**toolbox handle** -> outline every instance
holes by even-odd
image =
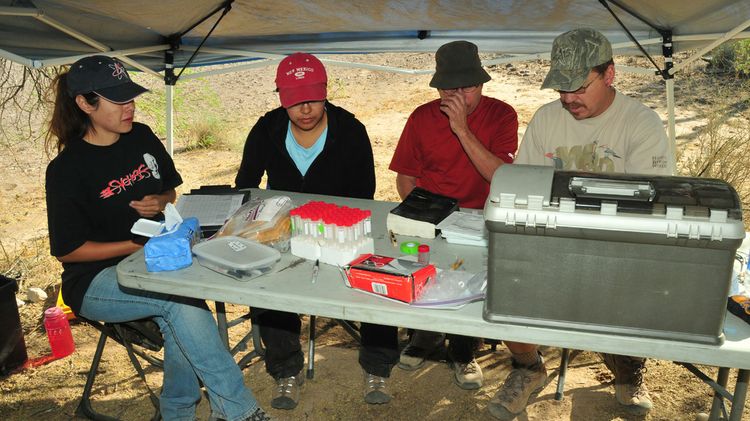
[[[570,193],[577,197],[586,198],[621,199],[625,198],[631,200],[647,202],[653,201],[655,194],[655,190],[650,181],[622,180],[605,179],[581,177],[572,177],[569,182],[569,189]]]

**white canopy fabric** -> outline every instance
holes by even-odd
[[[740,27],[741,32],[750,26],[750,0],[685,1],[679,0],[642,1],[638,0],[599,1],[595,0],[383,0],[236,0],[232,1],[200,0],[139,0],[119,1],[95,0],[0,0],[0,55],[33,67],[70,63],[72,57],[103,51],[120,52],[158,72],[164,69],[164,50],[170,48],[170,42],[179,42],[174,65],[182,66],[215,24],[225,6],[229,9],[206,42],[195,64],[213,64],[274,54],[287,54],[297,51],[329,53],[403,51],[432,51],[448,40],[467,39],[477,43],[481,51],[515,54],[530,54],[548,52],[552,39],[561,32],[580,26],[592,27],[601,31],[616,45],[628,41],[626,34],[604,5],[608,5],[640,41],[649,45],[650,53],[661,54],[661,36],[658,31],[624,10],[630,10],[657,28],[672,31],[675,52],[707,45],[711,39]],[[620,50],[635,52],[632,48],[621,46]],[[423,40],[419,38],[419,31],[425,31]]]
[[[259,59],[272,60],[296,51],[316,53],[365,53],[394,51],[433,52],[445,42],[462,38],[476,43],[481,51],[520,55],[514,59],[546,56],[556,35],[577,27],[590,27],[601,31],[610,39],[616,54],[641,54],[622,26],[626,27],[650,55],[663,55],[663,46],[676,52],[698,48],[698,53],[671,68],[671,57],[659,64],[665,74],[671,74],[725,40],[732,38],[750,38],[750,0],[722,0],[700,1],[672,0],[647,1],[639,0],[355,0],[183,0],[0,0],[0,57],[37,68],[71,63],[82,56],[100,53],[118,57],[131,66],[161,77],[169,74],[169,57],[173,57],[174,67],[240,62]],[[667,97],[672,104],[673,80],[667,79]],[[174,79],[166,78],[169,102]],[[419,70],[389,69],[399,71],[419,72]],[[673,120],[669,134],[674,139]],[[656,67],[647,71],[656,75]],[[245,63],[234,67],[253,66]]]

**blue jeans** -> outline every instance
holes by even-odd
[[[108,322],[120,322],[151,318],[159,325],[164,339],[164,373],[160,404],[161,413],[164,420],[194,420],[196,407],[201,397],[199,378],[208,394],[213,416],[231,421],[247,419],[257,408],[257,403],[252,393],[244,384],[242,372],[220,339],[216,323],[204,301],[190,298],[122,289],[118,286],[115,267],[110,267],[100,272],[93,280],[85,295],[80,313],[84,318]]]

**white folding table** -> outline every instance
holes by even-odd
[[[117,267],[118,281],[123,287],[270,309],[348,320],[389,325],[493,339],[500,339],[565,348],[629,355],[685,363],[688,368],[716,391],[710,419],[720,419],[722,397],[733,401],[730,421],[740,421],[745,401],[750,370],[750,326],[731,314],[726,315],[725,340],[720,346],[610,334],[593,333],[487,322],[482,318],[483,302],[475,302],[456,310],[440,310],[415,307],[373,296],[347,287],[338,268],[322,263],[316,283],[311,282],[313,263],[285,252],[271,273],[243,282],[207,269],[195,262],[190,267],[176,271],[151,273],[146,270],[143,254],[140,250],[124,260]],[[255,197],[269,197],[275,195],[289,195],[299,206],[312,199],[371,210],[376,254],[399,256],[399,250],[392,245],[385,226],[386,214],[396,203],[253,189],[250,193]],[[404,237],[398,241],[414,240],[431,245],[431,262],[442,268],[447,268],[458,259],[463,259],[463,268],[470,272],[477,272],[486,268],[487,248],[448,244],[442,239],[427,240]],[[691,365],[700,364],[720,367],[718,379],[714,382]],[[726,389],[729,368],[739,370],[733,396]]]

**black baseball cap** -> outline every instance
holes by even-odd
[[[122,104],[129,102],[148,90],[132,81],[123,64],[119,61],[111,57],[100,55],[96,55],[83,58],[72,64],[67,75],[67,86],[68,94],[74,99],[78,94],[94,93],[113,103]]]

